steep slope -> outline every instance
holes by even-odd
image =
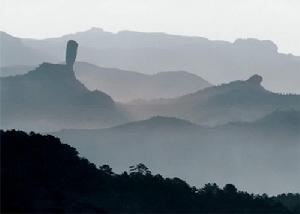
[[[253,121],[277,109],[300,109],[300,95],[285,95],[273,93],[261,87],[262,77],[258,75],[254,75],[245,81],[235,81],[217,86],[210,87],[191,94],[185,95],[178,98],[168,99],[162,99],[142,102],[144,101],[132,103],[127,106],[132,115],[137,115],[137,119],[142,118],[146,118],[155,115],[169,116],[189,120],[195,123],[212,126],[235,121]]]
[[[284,54],[278,53],[276,45],[270,41],[263,41],[255,39],[239,39],[232,43],[223,41],[214,41],[199,37],[191,37],[165,34],[163,33],[145,33],[129,31],[121,31],[117,33],[106,32],[101,29],[93,28],[87,31],[66,35],[62,37],[43,40],[35,40],[23,39],[22,41],[29,47],[53,54],[62,53],[65,42],[70,39],[74,39],[80,42],[82,47],[78,57],[80,61],[86,61],[100,66],[109,67],[115,67],[127,70],[139,71],[146,73],[154,73],[160,71],[186,70],[199,75],[214,84],[218,84],[237,79],[244,79],[251,75],[258,74],[265,77],[264,86],[268,89],[277,92],[283,92],[300,93],[300,88],[297,81],[299,78],[300,62],[297,57],[290,54]]]
[[[296,163],[300,161],[300,119],[299,121],[300,111],[291,111],[283,112],[279,111],[253,122],[249,123],[234,123],[213,128],[205,128],[174,118],[155,117],[148,120],[139,121],[111,128],[98,130],[65,130],[53,133],[64,141],[78,148],[82,155],[97,163],[106,162],[119,172],[123,170],[129,165],[133,163],[143,162],[153,170],[168,176],[179,175],[193,185],[201,185],[210,181],[224,184],[230,181],[236,183],[240,189],[256,192],[265,192],[272,194],[283,192],[300,192],[299,182],[300,169]]]
[[[114,102],[110,96],[100,91],[90,91],[81,83],[76,79],[73,69],[70,65],[60,64],[55,64],[43,63],[37,68],[27,74],[1,78],[1,124],[2,128],[21,128],[27,130],[58,130],[62,128],[89,127],[103,127],[108,126],[126,121],[118,106]]]
[[[76,64],[74,68],[77,78],[82,82],[90,89],[97,89],[105,92],[111,95],[115,99],[124,102],[137,99],[143,99],[166,98],[174,97],[190,93],[212,85],[198,76],[184,71],[162,72],[152,75],[147,75],[145,74],[117,69],[100,67],[87,63],[81,62]]]

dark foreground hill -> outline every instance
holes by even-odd
[[[300,192],[300,169],[297,163],[300,162],[300,111],[276,111],[263,118],[253,122],[237,122],[211,128],[202,127],[180,119],[161,117],[154,117],[150,119],[130,123],[107,129],[83,130],[64,130],[53,134],[67,143],[78,148],[82,155],[97,164],[105,162],[112,166],[117,172],[121,172],[131,164],[142,162],[155,171],[165,176],[178,176],[183,178],[191,184],[199,186],[209,182],[215,182],[222,185],[232,182],[241,188],[251,192],[274,194],[282,192]]]
[[[104,165],[98,168],[86,159],[79,157],[77,150],[66,144],[62,144],[59,139],[49,135],[45,136],[33,133],[27,134],[22,131],[0,131],[1,143],[1,213],[8,212],[19,213],[23,212],[30,213],[60,213],[64,212],[71,213],[162,213],[293,213],[288,208],[279,203],[277,197],[270,198],[265,195],[261,196],[239,191],[231,184],[226,184],[222,190],[215,184],[208,184],[200,189],[190,186],[180,178],[164,178],[159,175],[152,175],[148,168],[142,164],[130,167],[130,173],[114,174],[108,165]],[[296,194],[289,197],[281,194],[281,200],[297,200]],[[293,202],[288,202],[288,206],[292,206]]]

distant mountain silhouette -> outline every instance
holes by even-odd
[[[141,101],[129,104],[128,108],[132,115],[136,115],[138,120],[157,115],[173,117],[177,117],[182,119],[189,120],[195,123],[210,126],[223,124],[236,121],[252,121],[262,117],[267,114],[277,109],[286,110],[293,109],[300,110],[300,95],[286,95],[269,92],[261,86],[262,77],[258,75],[255,75],[244,81],[235,81],[217,86],[209,87],[194,93],[171,99],[161,99],[149,101]]]
[[[119,108],[114,102],[110,96],[100,91],[90,91],[81,83],[76,78],[72,66],[63,64],[57,64],[43,63],[37,68],[27,74],[1,78],[1,124],[2,128],[22,128],[28,130],[57,130],[68,127],[102,127],[120,123],[122,121],[126,121],[124,116]]]
[[[162,72],[152,75],[148,75],[140,73],[110,68],[105,68],[96,66],[89,63],[80,62],[76,64],[74,68],[77,78],[89,88],[93,90],[96,89],[103,91],[109,94],[115,99],[124,102],[137,99],[169,98],[193,92],[206,87],[210,86],[212,85],[200,77],[190,73],[182,71]]]
[[[172,178],[165,178],[158,174],[154,174],[142,163],[130,167],[129,173],[115,174],[108,164],[97,167],[86,159],[78,156],[78,151],[69,145],[61,143],[59,139],[49,135],[45,136],[33,133],[28,134],[20,131],[5,131],[0,130],[1,142],[1,213],[226,213],[296,213],[295,205],[299,196],[296,194],[280,195],[280,197],[269,197],[265,195],[255,195],[240,191],[232,184],[226,184],[222,189],[216,184],[207,184],[201,188],[192,187],[184,181],[176,177]]]
[[[252,122],[240,122],[209,128],[202,127],[185,121],[174,118],[154,117],[147,120],[134,122],[108,129],[82,130],[64,130],[53,134],[59,137],[65,142],[78,148],[83,156],[96,163],[101,163],[105,161],[119,173],[132,163],[143,162],[152,169],[167,176],[179,176],[184,178],[193,185],[202,185],[208,182],[216,182],[220,184],[224,184],[230,181],[235,183],[240,188],[255,192],[265,192],[272,194],[289,191],[294,192],[300,192],[299,181],[300,177],[300,170],[296,163],[300,161],[300,111],[276,111],[259,120]]]
[[[125,102],[141,99],[170,98],[194,92],[212,85],[202,78],[196,75],[183,71],[178,71],[160,72],[152,75],[112,68],[107,68],[101,67],[85,62],[77,62],[74,66],[75,77],[84,84],[88,88],[91,90],[98,90],[103,91],[111,95],[115,100]],[[9,66],[7,67],[1,67],[1,76],[4,77],[27,73],[35,68],[32,66]]]
[[[194,74],[189,73],[185,71],[175,71],[159,72],[152,75],[140,73],[132,71],[128,71],[115,68],[107,68],[101,67],[85,62],[77,62],[74,66],[75,77],[86,86],[89,90],[98,90],[106,92],[118,101],[125,102],[142,99],[146,99],[169,98],[191,93],[212,85],[202,78]],[[11,66],[1,67],[1,77],[4,77],[27,73],[35,68],[34,66],[29,66],[21,65],[19,66]]]
[[[218,84],[238,79],[244,79],[251,75],[258,74],[265,77],[264,86],[268,89],[274,91],[300,93],[300,88],[298,83],[300,66],[299,57],[288,54],[278,53],[276,45],[270,41],[263,41],[255,39],[239,39],[232,43],[223,41],[214,41],[199,37],[194,37],[171,35],[163,33],[144,33],[129,31],[123,31],[116,33],[106,32],[98,28],[94,28],[87,31],[71,34],[60,37],[41,40],[27,39],[21,39],[25,46],[60,58],[62,58],[66,41],[73,39],[77,41],[81,44],[81,50],[78,56],[78,60],[88,62],[105,67],[111,67],[148,73],[155,73],[161,71],[185,70],[199,75],[213,84]],[[16,62],[10,65],[21,65],[16,57],[17,51],[9,59]]]
[[[47,52],[32,48],[26,45],[22,40],[22,39],[14,37],[4,32],[0,31],[0,42],[1,46],[0,65],[1,67],[12,66],[16,66],[25,65],[29,66],[36,65],[43,61],[57,61],[58,59],[55,54],[53,55],[48,52]],[[1,69],[1,74],[2,72],[2,67]]]

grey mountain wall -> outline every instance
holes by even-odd
[[[192,37],[172,35],[161,33],[143,33],[128,31],[122,31],[115,34],[96,28],[87,31],[44,40],[22,39],[23,44],[27,47],[59,58],[63,57],[64,44],[70,39],[78,41],[81,45],[81,50],[78,56],[78,60],[92,63],[104,67],[111,67],[148,73],[155,73],[161,71],[186,70],[199,75],[213,84],[218,84],[237,79],[244,79],[251,75],[258,74],[264,76],[265,80],[263,84],[268,89],[274,91],[283,92],[300,93],[300,88],[298,83],[300,67],[299,57],[288,54],[284,54],[278,53],[277,47],[272,41],[263,41],[255,39],[239,39],[232,43],[223,41],[214,41],[199,37]],[[8,56],[6,57],[16,61],[15,63],[11,62],[10,65],[20,65],[19,59],[12,59]]]

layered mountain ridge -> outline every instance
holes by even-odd
[[[143,161],[148,166],[152,169],[167,176],[175,176],[176,173],[196,186],[211,181],[219,183],[233,182],[248,191],[263,192],[274,194],[281,189],[287,191],[300,191],[300,187],[298,183],[300,168],[294,163],[299,162],[300,140],[300,111],[290,110],[286,111],[276,111],[262,118],[252,122],[236,122],[211,128],[200,126],[177,118],[155,117],[145,120],[128,123],[123,125],[105,129],[73,130],[63,130],[52,134],[59,137],[65,142],[78,148],[82,155],[97,163],[105,161],[115,169],[120,172],[129,164]],[[275,190],[274,185],[281,184]]]
[[[113,68],[100,67],[90,63],[84,62],[76,62],[74,66],[75,77],[86,86],[89,90],[99,90],[109,94],[115,100],[123,102],[128,102],[134,100],[143,99],[168,98],[174,97],[194,92],[200,89],[211,86],[211,84],[199,76],[185,71],[171,71],[159,72],[151,75],[130,71]],[[1,76],[4,77],[27,73],[35,68],[34,66],[24,66],[11,66],[1,67]]]
[[[105,92],[109,94],[115,99],[119,101],[126,102],[138,99],[145,99],[166,98],[175,97],[193,92],[211,86],[211,84],[199,76],[183,71],[176,71],[160,72],[152,75],[129,71],[111,68],[105,68],[93,65],[89,63],[80,62],[75,64],[75,71],[77,78],[92,90],[97,89]]]
[[[245,81],[235,81],[217,86],[214,86],[203,89],[191,94],[184,95],[180,97],[171,99],[158,99],[150,101],[141,101],[128,104],[128,108],[132,115],[136,115],[136,119],[143,119],[157,115],[181,118],[198,124],[212,126],[223,124],[236,121],[252,121],[262,117],[267,114],[275,110],[279,109],[281,110],[300,109],[300,95],[286,95],[274,93],[267,90],[261,85],[262,77],[258,75],[254,75]]]
[[[65,35],[60,37],[41,40],[29,39],[20,39],[25,46],[34,50],[53,56],[50,61],[55,62],[63,57],[64,44],[71,39],[78,41],[81,45],[81,50],[78,56],[79,61],[85,61],[103,67],[110,67],[136,71],[144,73],[155,73],[161,71],[186,70],[202,77],[213,84],[218,84],[238,79],[244,79],[255,74],[258,74],[265,77],[264,86],[268,89],[275,92],[300,93],[300,89],[298,84],[300,65],[299,57],[291,54],[286,54],[278,53],[277,47],[272,41],[253,39],[237,39],[234,43],[223,41],[215,41],[200,37],[194,37],[173,35],[162,33],[146,33],[130,31],[123,31],[116,33],[107,32],[97,28],[94,28],[89,30],[72,34]],[[8,56],[5,55],[7,51],[4,51],[4,57],[9,58],[2,66],[17,65],[32,65],[29,58],[35,58],[35,54],[28,54],[26,64],[18,58],[12,57],[19,53],[12,48],[10,51],[15,54]]]
[[[26,74],[9,77],[3,77],[0,79],[1,83],[1,125],[3,129],[16,128],[21,128],[25,130],[57,130],[67,127],[102,127],[109,126],[120,123],[126,120],[124,115],[115,103],[110,96],[100,91],[90,91],[80,82],[76,78],[72,66],[67,64],[59,64],[43,63],[34,70]]]

